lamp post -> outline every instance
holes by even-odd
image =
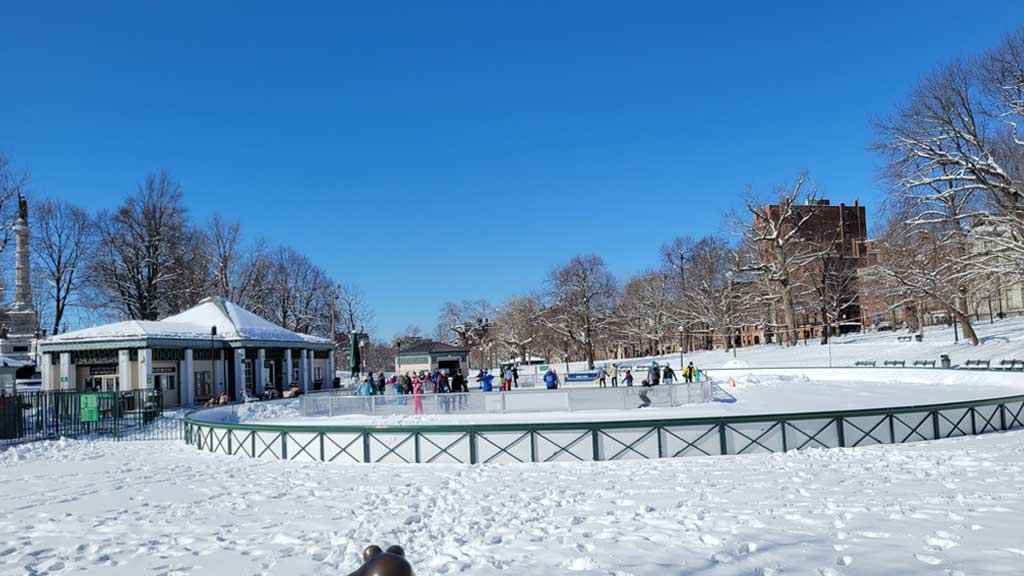
[[[732,270],[730,270],[725,274],[728,282],[728,300],[729,336],[729,344],[732,348],[734,358],[736,358],[736,348],[734,338],[734,334],[735,324],[733,316],[734,308],[733,296],[734,274]]]
[[[566,338],[564,341],[565,357],[564,355],[565,370],[565,374],[567,378],[569,371],[569,342]]]
[[[214,356],[214,341],[217,334],[217,329],[216,325],[211,326],[210,339],[210,344],[211,376],[211,388],[216,394],[216,387],[215,382],[216,378],[216,366]]]
[[[682,370],[684,364],[683,363],[684,359],[683,355],[684,345],[684,338],[685,326],[680,324],[679,329],[679,360],[680,370]]]

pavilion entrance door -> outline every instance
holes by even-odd
[[[280,392],[281,391],[281,387],[277,377],[276,361],[272,360],[265,361],[264,372],[264,380],[266,389],[273,388]]]

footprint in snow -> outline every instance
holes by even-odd
[[[936,556],[929,555],[925,554],[914,554],[914,557],[918,560],[924,563],[929,565],[936,566],[942,564],[942,559]]]

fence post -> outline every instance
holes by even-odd
[[[594,461],[600,461],[600,445],[598,427],[591,430],[592,439],[593,457]]]
[[[845,436],[845,432],[844,419],[841,415],[836,418],[837,434],[837,440],[840,447],[846,447]]]

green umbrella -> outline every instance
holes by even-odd
[[[356,332],[352,332],[350,335],[350,368],[352,377],[357,378],[360,372],[361,364],[361,357],[358,342],[358,336]]]

